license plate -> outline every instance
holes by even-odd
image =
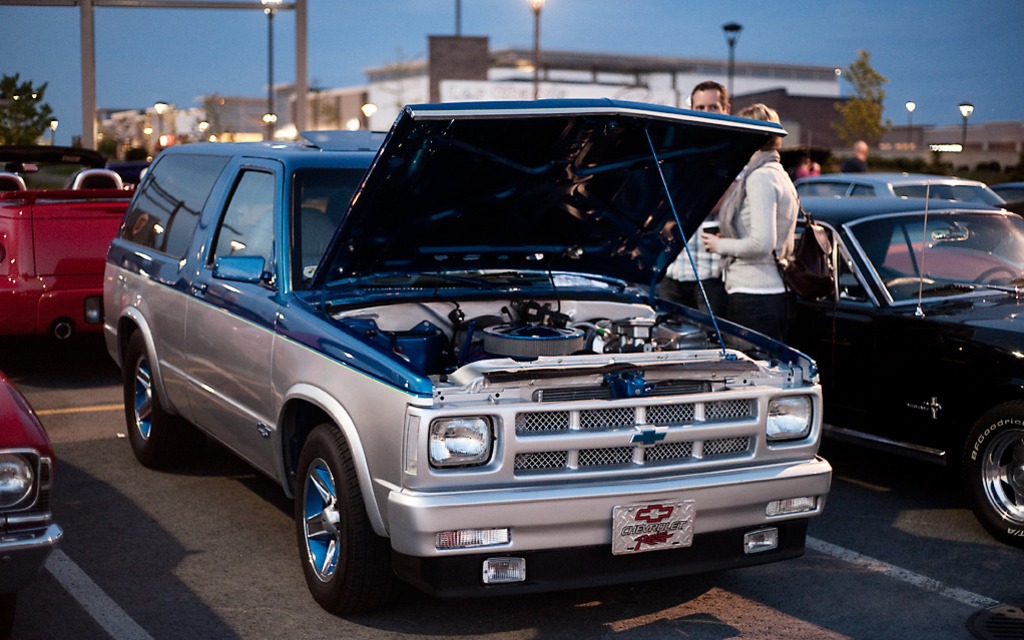
[[[618,555],[692,546],[695,503],[692,499],[613,507],[612,520],[612,553]]]

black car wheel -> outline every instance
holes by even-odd
[[[389,543],[376,535],[368,518],[349,449],[339,429],[330,424],[322,424],[313,430],[304,446],[299,460],[295,512],[299,551],[308,588],[316,601],[326,610],[340,614],[350,614],[378,608],[387,603],[395,593],[398,581],[391,568]]]
[[[123,388],[126,421],[132,451],[139,462],[148,468],[163,468],[184,464],[193,460],[200,450],[203,443],[203,436],[196,428],[184,420],[165,411],[159,396],[150,357],[147,351],[143,334],[137,331],[130,338],[125,352]]]
[[[983,415],[974,425],[969,436],[963,462],[963,481],[974,512],[980,521],[993,536],[1005,543],[1024,548],[1024,402],[1008,402],[994,408]]]

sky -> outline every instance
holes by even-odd
[[[887,79],[884,117],[899,125],[908,123],[905,101],[915,100],[914,125],[960,125],[959,103],[975,104],[969,123],[1024,120],[1024,48],[1019,41],[1024,19],[1024,0],[775,0],[546,0],[541,16],[540,46],[551,50],[726,59],[729,51],[721,27],[731,21],[744,26],[735,49],[736,60],[848,67],[862,49],[869,53],[872,66]],[[267,72],[267,17],[257,10],[96,7],[95,12],[97,107],[104,109],[141,109],[161,100],[187,109],[202,95],[265,96]],[[491,49],[533,47],[533,15],[526,0],[308,0],[308,57],[310,86],[343,87],[365,84],[365,69],[421,58],[427,51],[427,36],[455,34],[457,6],[461,6],[461,35],[489,37]],[[20,5],[17,0],[0,0],[0,73],[47,86],[44,97],[59,121],[56,143],[67,144],[81,131],[79,8]],[[291,11],[282,11],[274,18],[274,83],[294,82],[294,19]],[[841,80],[844,96],[851,86]]]

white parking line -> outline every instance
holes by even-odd
[[[122,610],[93,580],[64,553],[59,549],[53,551],[47,560],[45,567],[62,585],[65,589],[114,640],[154,640],[151,636]]]
[[[909,584],[921,589],[939,594],[976,609],[992,608],[1002,603],[975,593],[946,585],[941,582],[853,551],[809,536],[806,540],[807,548],[836,558]]]

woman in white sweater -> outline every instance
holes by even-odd
[[[798,198],[791,179],[781,164],[778,150],[781,145],[781,137],[775,137],[753,155],[726,197],[720,212],[721,235],[701,234],[708,251],[720,254],[727,298],[726,318],[777,339],[785,339],[787,327],[785,288],[777,268],[775,255],[782,259],[792,253],[794,242],[794,231],[799,209]],[[778,113],[763,104],[755,104],[738,113],[742,117],[780,123]]]

